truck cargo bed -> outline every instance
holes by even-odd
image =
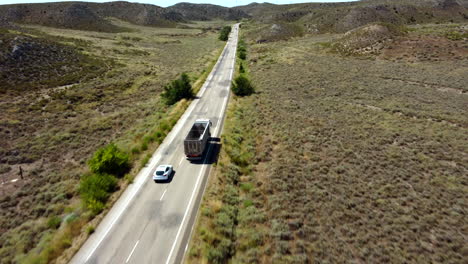
[[[195,123],[192,127],[186,138],[186,140],[200,140],[205,130],[207,124],[199,123]]]

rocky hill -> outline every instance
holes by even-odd
[[[172,6],[167,8],[167,9],[176,13],[180,13],[186,20],[205,21],[216,19],[229,20],[236,20],[251,17],[241,9],[236,9],[219,6],[216,5],[206,4],[178,3],[178,4]]]
[[[69,2],[26,4],[0,5],[0,21],[4,21],[29,24],[35,24],[54,27],[105,32],[117,32],[125,30],[114,25],[106,19],[109,18],[115,18],[139,25],[171,27],[177,25],[177,23],[184,22],[191,20],[205,21],[218,19],[223,20],[236,20],[250,17],[243,10],[207,4],[202,4],[180,3],[168,8],[163,8],[155,5],[147,4],[133,3],[122,1],[115,2],[97,3],[83,2]]]
[[[76,2],[74,3],[61,3],[39,4],[28,4],[8,5],[0,6],[0,17],[6,21],[29,24],[36,24],[54,27],[79,29],[84,30],[89,30],[109,32],[119,31],[119,28],[114,26],[89,8],[88,4],[84,3]]]
[[[65,45],[49,39],[40,37],[32,37],[25,34],[13,34],[4,29],[0,37],[0,93],[18,93],[25,90],[37,89],[45,87],[55,87],[76,82],[88,76],[94,76],[100,73],[100,71],[104,64],[77,51],[73,46]]]
[[[369,0],[364,1],[345,3],[315,3],[284,5],[275,5],[267,3],[260,4],[254,3],[249,5],[237,7],[235,9],[245,12],[256,20],[263,23],[272,23],[285,22],[289,23],[296,22],[304,26],[307,32],[344,32],[374,22],[384,22],[394,24],[411,24],[426,23],[449,22],[460,22],[468,20],[467,1],[447,0],[401,0],[397,1],[381,0]]]
[[[138,25],[161,26],[172,26],[179,22],[183,22],[185,21],[181,14],[172,11],[155,5],[147,4],[131,3],[123,1],[116,1],[118,2],[96,3],[89,3],[90,8],[96,12],[99,15],[103,17],[113,17],[127,21]]]
[[[158,6],[146,4],[131,3],[119,1],[119,2],[98,3],[76,2],[43,3],[39,4],[26,4],[4,5],[0,6],[0,20],[4,20],[12,22],[31,24],[37,24],[46,26],[108,32],[114,32],[124,30],[111,24],[106,18],[113,17],[139,25],[160,26],[173,26],[178,22],[183,22],[184,20],[181,14],[170,11]]]

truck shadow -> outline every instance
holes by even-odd
[[[222,146],[220,138],[212,137],[211,137],[208,142],[207,149],[210,150],[206,152],[202,160],[191,160],[190,162],[193,164],[212,164],[217,163],[221,149]]]

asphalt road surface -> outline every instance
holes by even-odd
[[[71,261],[71,263],[160,263],[164,264],[182,262],[189,240],[211,166],[220,147],[219,136],[222,130],[223,120],[229,97],[229,90],[235,63],[238,34],[238,24],[236,24],[221,55],[198,95],[155,153],[146,168],[141,171],[135,179],[134,183],[130,185]],[[183,140],[188,133],[194,121],[200,118],[209,118],[213,124],[211,129],[212,137],[209,147],[209,152],[202,161],[193,163],[185,159],[183,147]],[[175,172],[167,183],[156,183],[152,181],[152,175],[158,164],[170,164],[174,166]]]

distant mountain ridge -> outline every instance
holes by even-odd
[[[384,22],[394,24],[407,24],[468,21],[468,0],[363,0],[357,2],[335,3],[307,3],[284,5],[276,5],[268,3],[252,3],[248,5],[233,8],[245,12],[255,20],[264,23],[296,23],[304,27],[306,32],[344,32],[372,22]]]
[[[54,27],[101,31],[110,32],[119,31],[118,27],[114,26],[89,8],[89,4],[82,2],[68,2],[66,3],[34,4],[21,4],[0,6],[0,18],[5,21],[29,24],[36,24]]]
[[[186,20],[204,21],[216,19],[229,20],[236,20],[251,17],[246,13],[239,9],[229,8],[221,6],[209,4],[201,4],[183,3],[179,3],[169,7],[167,9],[181,14]]]
[[[0,5],[0,21],[12,22],[30,24],[36,24],[54,27],[107,32],[114,32],[122,30],[105,19],[109,17],[120,19],[138,25],[170,27],[175,26],[179,23],[187,22],[190,20],[211,20],[216,19],[235,20],[249,16],[242,11],[220,6],[204,4],[196,4],[182,3],[166,8],[150,4],[133,3],[122,1],[115,2],[96,3],[88,2],[61,2],[29,4]]]
[[[121,30],[106,20],[105,17],[112,17],[124,20],[139,25],[162,26],[170,26],[185,21],[181,15],[167,10],[159,6],[124,2],[117,2],[100,3],[80,2],[62,2],[52,3],[26,4],[4,5],[0,6],[0,18],[10,22],[14,22],[30,24],[36,24],[53,27],[112,32]]]
[[[42,25],[54,27],[109,32],[116,32],[124,30],[112,24],[107,18],[115,18],[139,25],[173,27],[180,23],[196,20],[203,21],[220,19],[225,20],[239,20],[245,18],[249,18],[262,23],[293,23],[302,28],[304,32],[344,32],[363,25],[374,22],[382,22],[394,24],[406,24],[468,21],[468,0],[361,0],[363,1],[340,3],[306,3],[282,5],[277,5],[269,3],[252,3],[248,5],[230,8],[208,4],[179,3],[166,8],[149,4],[132,3],[123,1],[101,3],[81,2],[65,2],[29,4],[0,5],[0,21]]]

